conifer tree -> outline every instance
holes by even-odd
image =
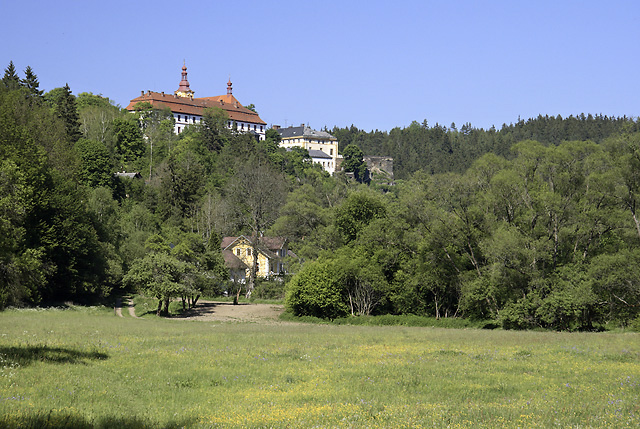
[[[79,116],[77,110],[75,99],[75,97],[71,92],[68,82],[62,89],[60,98],[56,101],[55,110],[58,116],[64,121],[66,132],[70,142],[75,143],[81,137]]]
[[[22,83],[28,90],[31,96],[39,98],[43,97],[43,91],[39,89],[39,84],[37,76],[33,71],[31,67],[27,66],[25,70],[25,78]]]
[[[15,67],[11,60],[8,66],[5,70],[5,73],[2,79],[4,86],[10,90],[14,90],[19,89],[21,85],[19,77],[17,75]]]

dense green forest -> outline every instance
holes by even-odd
[[[330,132],[338,138],[341,152],[348,144],[354,144],[361,148],[365,154],[375,156],[388,156],[394,158],[394,176],[399,179],[409,178],[414,172],[421,170],[433,174],[449,172],[464,173],[476,159],[487,153],[491,153],[510,159],[515,155],[510,148],[519,141],[532,140],[548,145],[557,145],[564,141],[592,141],[599,144],[611,136],[625,132],[632,133],[640,131],[640,124],[632,119],[625,117],[620,118],[601,115],[596,116],[581,114],[566,118],[541,115],[526,121],[519,119],[516,124],[504,125],[499,131],[493,127],[488,130],[474,128],[467,122],[459,130],[453,122],[449,128],[436,124],[430,127],[425,119],[421,124],[415,121],[407,128],[395,128],[388,132],[377,131],[366,132],[355,127],[343,128],[334,127]]]
[[[403,314],[484,319],[508,328],[599,329],[640,323],[640,221],[636,206],[640,197],[640,126],[635,119],[585,115],[567,118],[543,116],[490,130],[414,123],[388,132],[333,128],[355,177],[361,167],[356,160],[361,154],[393,156],[396,184],[391,186],[366,185],[339,173],[330,177],[302,150],[286,151],[278,146],[278,133],[270,129],[264,142],[228,129],[222,111],[210,110],[202,122],[175,136],[171,114],[142,105],[132,115],[105,97],[86,93],[74,95],[68,85],[43,93],[34,72],[28,66],[22,79],[10,62],[0,85],[0,307],[95,301],[119,292],[136,290],[159,298],[158,312],[165,312],[172,297],[193,303],[200,294],[216,295],[231,287],[218,244],[224,235],[257,234],[285,236],[297,256],[289,261],[291,279],[257,282],[256,291],[286,291],[285,305],[293,314],[332,318],[348,315]],[[123,171],[140,173],[142,179],[113,174]]]

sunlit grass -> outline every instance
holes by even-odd
[[[95,307],[66,310],[11,310],[0,314],[0,427],[265,427],[576,427],[637,427],[640,423],[640,334],[519,332],[422,328],[315,325],[282,323],[269,325],[165,320],[146,315],[144,320],[115,317],[112,309]]]

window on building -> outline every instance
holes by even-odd
[[[181,132],[181,128],[179,127],[177,127],[177,133],[179,134]]]
[[[263,131],[263,127],[261,124],[260,129],[261,133]]]
[[[181,121],[181,115],[178,115],[178,121]]]
[[[333,150],[334,149],[330,148],[330,153],[329,153],[332,157],[333,154]]]
[[[251,256],[251,248],[247,248],[247,256]]]
[[[237,249],[236,250],[236,254],[237,256],[241,256],[241,249],[239,248]]]

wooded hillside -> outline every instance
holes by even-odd
[[[203,121],[175,136],[171,114],[143,105],[132,115],[105,98],[88,93],[74,95],[68,85],[42,94],[35,74],[29,67],[21,79],[11,63],[0,84],[0,307],[75,301],[88,303],[125,290],[139,290],[165,303],[173,297],[193,301],[202,293],[214,295],[232,287],[219,248],[221,237],[260,234],[286,237],[297,256],[289,261],[290,270],[297,273],[287,284],[286,305],[294,314],[333,318],[349,314],[406,314],[487,319],[508,328],[597,329],[640,324],[640,216],[637,212],[640,195],[640,131],[637,119],[584,115],[566,118],[542,116],[491,130],[412,123],[408,128],[367,132],[355,128],[331,130],[354,160],[363,154],[394,157],[396,186],[363,185],[343,174],[328,175],[302,150],[286,151],[278,146],[279,134],[269,129],[265,142],[227,128],[223,111],[210,110]]]

